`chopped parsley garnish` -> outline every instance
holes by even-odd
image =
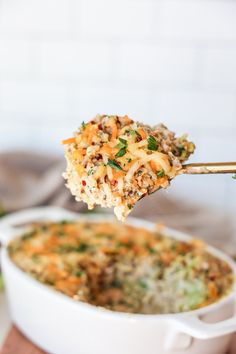
[[[138,281],[138,285],[142,288],[145,289],[149,288],[148,287],[146,283],[143,279],[139,279]]]
[[[117,161],[109,159],[107,165],[117,170],[124,171],[122,167],[121,167]]]
[[[116,158],[121,157],[125,155],[127,151],[126,152],[126,148],[121,148],[115,156]]]
[[[58,223],[61,225],[65,225],[69,224],[69,221],[67,220],[62,220]]]
[[[90,175],[94,174],[94,168],[91,167],[88,171],[88,175],[90,176]]]
[[[38,254],[33,254],[32,257],[32,261],[36,263],[38,263],[40,260],[40,255]]]
[[[125,155],[127,151],[126,152],[127,144],[127,140],[123,139],[124,138],[119,138],[119,143],[116,147],[120,149],[115,156],[115,157],[119,158],[117,157],[121,157]]]
[[[74,250],[74,246],[73,246],[69,244],[62,244],[58,246],[55,250],[57,253],[64,254],[70,252],[72,252]]]
[[[180,155],[185,151],[185,147],[181,144],[177,146],[178,151]]]
[[[158,177],[164,177],[165,175],[165,171],[162,169],[156,173]]]
[[[30,239],[34,236],[36,235],[37,231],[35,230],[31,230],[33,231],[30,231],[26,233],[22,236],[22,240],[26,240]]]
[[[115,279],[111,282],[111,286],[115,288],[122,288],[122,282],[120,280],[116,279]]]
[[[76,252],[80,253],[81,252],[85,252],[89,247],[88,245],[82,242],[77,246],[76,246],[68,244],[63,244],[59,245],[56,249],[56,252],[63,254],[72,252]]]
[[[127,146],[127,140],[123,139],[124,138],[119,138],[119,143],[116,147],[120,149],[128,147]]]
[[[81,129],[84,130],[86,128],[87,124],[83,121],[81,125]]]
[[[130,240],[127,242],[121,242],[123,241],[117,242],[117,247],[123,247],[128,249],[132,247],[133,246],[133,242]]]
[[[132,136],[141,138],[141,135],[135,130],[130,130],[131,137]]]
[[[126,159],[128,162],[129,163],[133,160],[130,158],[126,158]]]
[[[75,252],[85,252],[88,248],[89,247],[85,242],[84,244],[83,242],[78,245],[80,246],[77,246],[75,250],[77,251]]]
[[[156,151],[158,147],[156,139],[151,135],[150,135],[147,140],[148,140],[148,149],[154,151]]]
[[[236,180],[236,175],[235,173],[232,177],[232,178]]]
[[[100,233],[96,233],[95,236],[95,237],[102,238],[112,239],[113,237],[113,235],[111,234],[107,234],[103,232],[98,232]]]
[[[57,233],[58,238],[59,237],[63,237],[67,235],[66,234],[63,230],[59,230]]]
[[[133,136],[136,136],[137,134],[138,133],[134,130],[130,130],[130,134]]]
[[[44,232],[48,231],[49,226],[47,224],[43,224],[44,225],[41,225],[40,229],[42,229],[40,230]]]

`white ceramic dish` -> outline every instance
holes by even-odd
[[[198,310],[185,313],[170,315],[142,315],[113,312],[84,303],[77,302],[66,296],[48,288],[23,272],[14,265],[8,256],[6,247],[2,248],[1,261],[10,311],[12,319],[25,335],[47,352],[54,354],[182,354],[224,354],[228,348],[232,333],[236,330],[236,316],[234,316],[235,294],[235,289],[229,295],[218,302]],[[1,240],[4,245],[22,230],[22,224],[31,222],[35,220],[46,220],[77,219],[86,217],[59,208],[51,207],[45,207],[22,211],[4,218],[0,225],[0,234]],[[209,251],[230,264],[236,275],[236,267],[233,261],[221,252],[209,246]],[[155,227],[152,223],[129,217],[127,223],[152,229]],[[189,236],[173,230],[165,229],[167,234],[177,239],[188,240]],[[88,217],[92,220],[109,220],[107,215],[98,215]]]

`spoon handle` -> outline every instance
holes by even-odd
[[[217,162],[213,163],[195,163],[183,165],[183,167],[180,173],[187,174],[203,174],[224,173],[236,173],[236,162]]]

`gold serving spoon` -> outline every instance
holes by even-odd
[[[210,174],[231,173],[236,173],[236,162],[216,162],[214,163],[198,163],[186,164],[182,166],[184,167],[180,170],[179,174]]]

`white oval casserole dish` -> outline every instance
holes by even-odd
[[[17,267],[9,258],[6,247],[8,241],[21,233],[23,225],[38,220],[49,220],[58,221],[64,219],[84,219],[114,221],[113,217],[102,215],[86,216],[73,213],[57,207],[43,207],[19,212],[6,217],[0,222],[0,238],[4,245],[1,255],[1,262],[11,316],[13,321],[27,337],[48,353],[57,354],[191,354],[224,354],[228,348],[232,334],[236,330],[235,301],[235,289],[227,296],[213,304],[197,310],[185,313],[166,315],[143,315],[114,312],[88,304],[76,301],[58,292],[52,290],[32,278]],[[236,265],[227,255],[209,246],[208,251],[227,262],[232,268],[236,276]],[[155,225],[149,222],[138,219],[128,218],[127,223],[139,227],[143,227],[153,230]],[[189,236],[171,229],[165,229],[164,233],[176,239],[189,240]]]

